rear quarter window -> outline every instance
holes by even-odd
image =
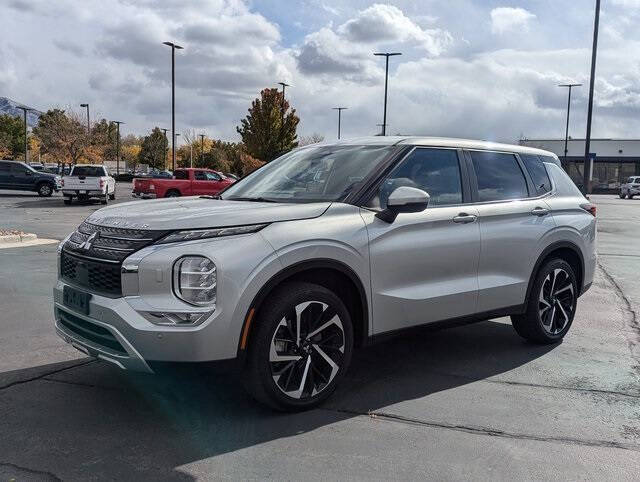
[[[529,154],[521,154],[520,156],[532,180],[538,195],[543,195],[551,190],[551,182],[548,174],[543,162],[543,157],[541,156]]]
[[[184,180],[189,179],[188,172],[183,170],[176,170],[174,174],[175,179],[177,179]]]

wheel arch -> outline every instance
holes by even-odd
[[[584,257],[579,247],[574,243],[567,241],[559,241],[551,244],[544,249],[538,258],[532,270],[527,289],[525,302],[528,302],[535,278],[542,265],[548,260],[552,258],[560,258],[568,262],[574,270],[576,275],[579,293],[581,294],[583,289],[583,283],[585,272],[585,268]]]
[[[369,315],[367,295],[362,282],[354,270],[342,262],[331,259],[313,259],[299,262],[286,267],[270,278],[260,289],[253,299],[245,315],[240,338],[238,344],[238,355],[242,356],[250,344],[251,335],[256,317],[259,316],[260,309],[270,293],[276,289],[283,283],[290,281],[305,281],[320,285],[334,292],[345,304],[352,318],[354,334],[354,343],[356,347],[367,344],[369,329]]]

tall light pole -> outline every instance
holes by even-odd
[[[171,47],[171,59],[172,67],[171,72],[172,106],[172,171],[175,170],[176,151],[175,148],[175,137],[180,134],[175,134],[175,50],[184,48],[172,42],[168,42],[163,42],[163,44]]]
[[[204,140],[205,134],[200,134],[199,136],[201,140],[201,163],[204,167]]]
[[[111,121],[116,124],[117,128],[116,137],[116,146],[117,152],[116,163],[116,174],[119,175],[120,150],[120,124],[124,124],[124,122],[122,121]]]
[[[166,158],[168,153],[169,143],[168,145],[167,131],[170,129],[162,128],[160,129],[163,131],[165,140],[165,157],[164,161],[165,167],[166,169],[166,163],[167,159]]]
[[[590,157],[590,150],[591,130],[594,88],[596,61],[600,6],[600,0],[596,0],[594,24],[590,78],[589,95],[587,119],[587,128],[585,140],[585,150],[583,175],[584,193],[586,195],[590,193],[591,189],[590,183],[592,166],[591,168],[592,159]]]
[[[27,127],[27,112],[32,110],[33,109],[23,106],[17,106],[17,108],[23,111],[24,127],[24,137],[25,159],[25,163],[29,162],[28,161],[28,148]]]
[[[337,110],[338,114],[338,134],[337,138],[340,139],[341,137],[341,114],[342,110],[346,110],[348,108],[346,107],[334,107],[333,110]]]
[[[559,87],[567,87],[568,89],[567,115],[566,118],[565,140],[564,145],[564,157],[565,163],[568,153],[568,134],[570,113],[571,99],[571,93],[573,87],[581,86],[583,84],[577,83],[570,83],[566,84],[560,84]]]
[[[285,88],[291,85],[284,82],[279,82],[278,84],[282,86],[282,96],[281,109],[282,127],[284,127],[285,99]]]
[[[90,123],[89,104],[87,103],[83,103],[79,106],[86,108],[87,118],[87,133],[89,137],[90,135]]]
[[[386,130],[387,106],[388,82],[388,77],[389,57],[394,56],[402,55],[402,53],[396,52],[389,53],[373,53],[374,56],[385,56],[385,80],[384,103],[384,110],[382,128],[382,135],[385,136],[386,134]]]

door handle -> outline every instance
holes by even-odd
[[[460,223],[464,224],[474,222],[477,218],[477,216],[470,214],[465,213],[463,212],[454,217],[453,220],[456,223]]]
[[[536,207],[531,211],[532,216],[533,215],[538,216],[543,216],[547,215],[550,211],[549,209],[542,207],[538,207],[540,206]]]

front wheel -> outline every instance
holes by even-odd
[[[619,195],[620,199],[625,199],[626,195],[625,197],[625,193],[621,192],[620,193]]]
[[[353,347],[353,333],[350,315],[344,304],[334,293],[323,287],[315,284],[299,282],[285,284],[263,305],[255,322],[250,342],[247,363],[244,372],[245,387],[254,398],[278,410],[287,411],[298,411],[313,408],[328,398],[334,390],[350,364]]]
[[[524,338],[537,343],[546,344],[559,342],[568,331],[574,319],[577,302],[578,288],[575,274],[572,267],[564,260],[557,258],[545,263],[536,275],[529,297],[525,314],[511,316],[513,326],[517,333]]]
[[[52,196],[53,192],[53,189],[51,185],[47,183],[42,183],[38,188],[38,195],[42,197],[48,197]]]

